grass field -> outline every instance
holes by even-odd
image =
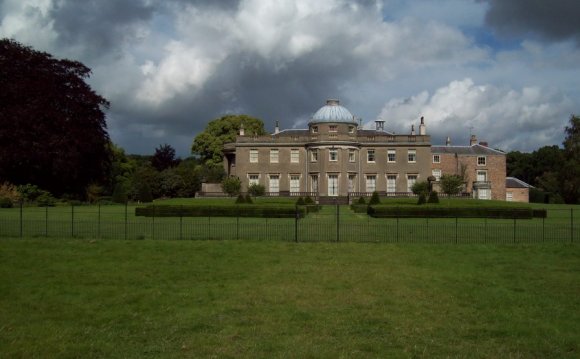
[[[8,358],[173,358],[177,357],[254,358],[367,358],[371,357],[418,358],[454,357],[477,358],[577,358],[580,354],[580,246],[567,244],[507,245],[381,245],[366,243],[299,243],[242,241],[167,241],[47,240],[45,239],[0,239],[0,356]]]

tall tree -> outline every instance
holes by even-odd
[[[571,115],[569,122],[569,126],[566,126],[565,131],[566,136],[563,143],[564,147],[564,161],[559,172],[560,174],[561,194],[567,204],[575,204],[580,203],[580,117],[573,115]]]
[[[109,139],[103,110],[110,106],[107,101],[93,91],[85,81],[90,76],[90,69],[76,61],[56,59],[49,54],[40,52],[9,39],[0,39],[0,182],[6,180],[16,184],[32,183],[55,194],[71,193],[83,196],[88,184],[103,182],[110,167]]]
[[[260,119],[244,115],[226,115],[209,122],[205,130],[197,135],[194,140],[192,147],[192,153],[199,155],[205,164],[212,166],[220,165],[223,159],[223,153],[222,149],[224,144],[235,140],[242,124],[247,135],[265,135],[264,124]]]
[[[165,144],[157,147],[154,154],[151,159],[151,163],[158,171],[162,171],[169,168],[173,167],[179,164],[179,160],[175,156],[175,150],[171,145]]]

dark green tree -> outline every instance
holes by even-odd
[[[374,191],[372,194],[371,198],[369,202],[369,205],[373,205],[380,204],[380,198],[378,192]]]
[[[413,184],[413,185],[411,189],[414,194],[416,195],[420,195],[422,194],[426,196],[429,192],[429,183],[426,181],[418,181]]]
[[[565,129],[566,136],[563,143],[564,147],[564,159],[559,172],[559,176],[561,188],[561,194],[567,204],[576,204],[580,203],[580,117],[573,115],[570,116],[569,124]]]
[[[80,62],[53,58],[50,54],[37,51],[10,39],[0,39],[0,183],[5,180],[15,184],[31,183],[58,195],[66,193],[83,198],[88,184],[104,182],[109,173],[110,162],[109,143],[104,111],[109,105],[107,100],[95,93],[85,81],[90,76],[90,70]]]
[[[194,139],[192,147],[192,153],[198,155],[207,166],[216,166],[220,167],[223,159],[223,144],[230,142],[234,142],[239,132],[240,127],[243,123],[246,135],[265,135],[264,123],[259,119],[245,115],[226,115],[214,120],[210,121],[203,132],[199,133]]]
[[[265,193],[265,186],[260,184],[254,183],[248,187],[248,193],[253,196],[256,197],[263,196]]]
[[[159,171],[162,171],[169,168],[177,166],[179,164],[180,160],[175,157],[175,150],[171,145],[165,144],[157,147],[154,154],[151,158],[151,165]]]
[[[462,178],[458,175],[445,174],[441,177],[440,182],[441,190],[449,196],[458,194],[461,190],[464,183]]]
[[[223,192],[229,195],[230,196],[234,196],[240,194],[241,188],[241,181],[238,177],[232,176],[231,176],[224,179],[221,184]]]
[[[117,203],[123,204],[127,202],[128,201],[128,197],[126,185],[124,183],[118,182],[115,186],[113,193],[111,198],[112,202]]]

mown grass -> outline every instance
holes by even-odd
[[[495,246],[477,245],[472,246],[384,245],[357,243],[300,243],[240,241],[141,241],[2,239],[0,245],[0,349],[2,357],[162,358],[167,357],[279,358],[458,357],[481,358],[575,358],[580,354],[580,249],[573,245]]]

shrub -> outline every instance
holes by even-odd
[[[3,182],[5,183],[0,184],[0,197],[6,198],[10,200],[12,202],[10,203],[15,203],[19,201],[21,197],[21,196],[16,186],[8,182]]]
[[[301,197],[299,197],[296,203],[296,205],[300,206],[304,206],[306,204],[303,198]]]
[[[147,181],[141,181],[137,189],[137,200],[144,203],[148,203],[153,201],[153,198],[151,189]]]
[[[375,205],[380,204],[380,199],[378,193],[379,192],[374,191],[372,194],[371,198],[369,202],[369,205]]]
[[[36,199],[37,205],[40,207],[54,207],[56,203],[56,200],[49,191],[42,191],[42,195],[41,193]]]
[[[245,198],[245,202],[248,204],[253,204],[253,201],[250,195],[251,194],[246,194]]]
[[[427,200],[426,201],[426,197],[424,193],[420,193],[418,199],[417,204],[420,205],[425,204]]]
[[[365,204],[353,204],[349,207],[356,213],[367,213],[368,206]]]
[[[308,197],[305,197],[304,201],[306,205],[311,205],[315,204],[315,202],[310,196],[306,196]]]
[[[429,192],[429,183],[426,181],[419,181],[414,183],[411,189],[414,194],[419,196],[422,194],[426,197]]]
[[[449,196],[455,195],[460,192],[463,185],[463,180],[461,176],[455,175],[450,175],[446,174],[441,177],[440,182],[441,190]]]
[[[365,198],[361,196],[360,198],[359,196],[359,200],[358,198],[357,204],[364,205],[366,204]]]
[[[234,176],[231,176],[226,178],[222,181],[221,185],[223,192],[229,195],[230,196],[234,196],[240,194],[241,188],[241,181],[239,178]]]
[[[125,204],[128,200],[128,196],[127,191],[125,186],[123,182],[119,182],[115,185],[112,196],[112,201],[116,203]]]
[[[435,204],[439,203],[439,199],[438,194],[436,191],[433,191],[429,193],[429,196],[427,200],[427,203],[435,203]]]
[[[11,208],[13,207],[13,203],[11,199],[6,197],[0,197],[0,208]]]
[[[541,217],[546,215],[546,210],[538,210],[534,211],[531,207],[514,208],[504,207],[495,208],[491,207],[432,207],[428,206],[416,207],[398,207],[382,205],[376,206],[369,206],[368,214],[372,217],[381,218],[480,218],[503,219],[530,219],[534,217]]]
[[[21,185],[17,187],[17,189],[20,194],[22,199],[27,202],[33,202],[44,192],[38,186],[31,184],[24,184],[26,185]]]
[[[243,195],[241,194],[240,193],[237,197],[236,201],[234,202],[237,204],[242,204],[246,203],[246,201]]]
[[[263,196],[265,193],[265,186],[260,184],[254,183],[248,187],[248,193],[253,196],[256,197]]]
[[[306,207],[297,208],[293,205],[279,205],[275,206],[267,205],[261,205],[247,206],[241,211],[237,205],[230,204],[228,205],[196,206],[166,205],[158,206],[151,205],[146,207],[139,207],[135,209],[135,216],[156,217],[247,217],[270,218],[294,218],[296,215],[297,210],[301,218],[306,215]]]

